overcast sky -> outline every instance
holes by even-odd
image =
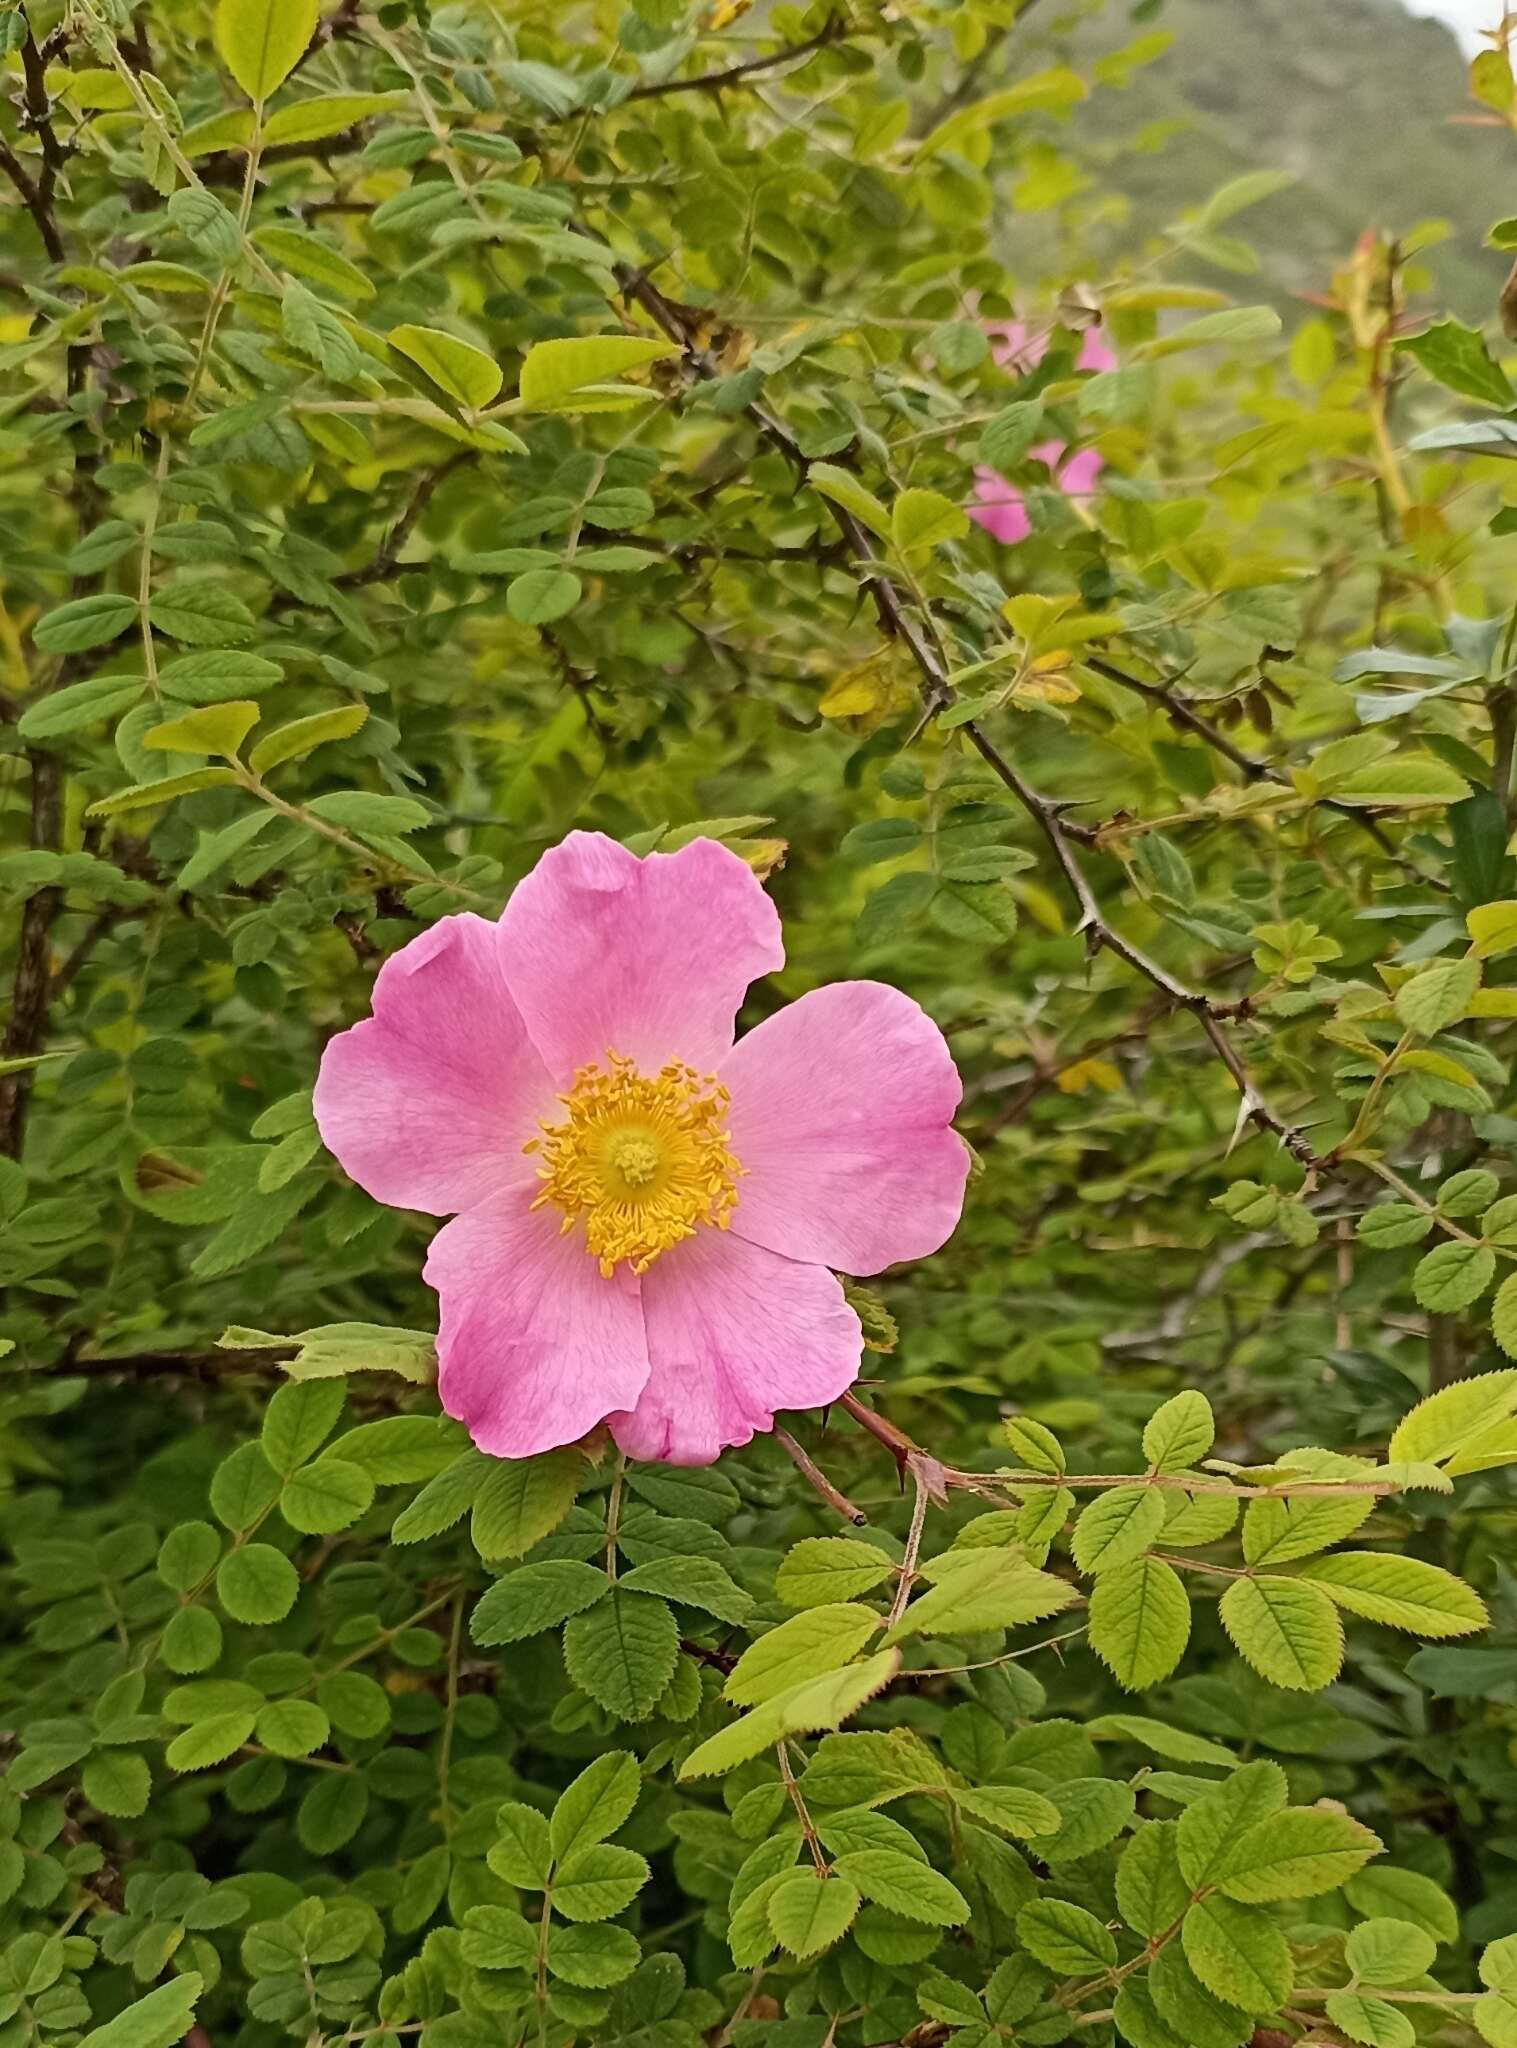
[[[1478,47],[1477,32],[1494,24],[1501,16],[1502,0],[1403,0],[1411,12],[1437,16],[1455,28],[1472,50]]]

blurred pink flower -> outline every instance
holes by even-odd
[[[970,517],[1000,542],[1008,545],[1025,539],[1031,530],[1022,490],[988,467],[980,466],[975,471],[976,496],[967,508]],[[1073,499],[1090,496],[1104,464],[1097,450],[1081,450],[1064,462],[1065,444],[1052,440],[1028,449],[1029,459],[1043,462],[1048,468],[1052,485]],[[1040,361],[1048,346],[1048,334],[1031,335],[1024,323],[1016,322],[992,329],[995,361],[1024,374]],[[1075,368],[1096,371],[1115,369],[1116,359],[1095,328],[1085,329]]]
[[[831,1403],[856,1379],[863,1338],[835,1271],[865,1274],[938,1250],[960,1217],[969,1154],[950,1128],[961,1086],[942,1032],[916,1003],[890,986],[858,980],[812,990],[734,1044],[734,1016],[751,981],[784,965],[778,915],[750,867],[712,839],[641,859],[601,834],[576,832],[542,858],[494,923],[469,913],[444,918],[383,963],[370,1016],[326,1046],[314,1097],[320,1133],[352,1178],[381,1202],[455,1217],[433,1239],[424,1275],[440,1296],[439,1398],[487,1454],[517,1458],[575,1441],[603,1420],[629,1455],[697,1465],[773,1426],[774,1411]]]

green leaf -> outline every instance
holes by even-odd
[[[561,1862],[613,1835],[632,1814],[642,1790],[642,1776],[636,1757],[625,1751],[612,1751],[599,1756],[580,1773],[559,1797],[550,1820],[549,1838],[553,1856]]]
[[[1420,1260],[1413,1273],[1413,1291],[1419,1304],[1437,1313],[1455,1313],[1473,1303],[1487,1288],[1496,1271],[1496,1254],[1487,1247],[1458,1240],[1449,1240],[1439,1245]]]
[[[264,147],[271,148],[322,139],[341,132],[390,109],[405,105],[406,97],[403,93],[372,92],[320,94],[282,107],[266,117],[263,128]]]
[[[574,395],[590,386],[656,362],[679,356],[679,345],[664,340],[624,334],[542,340],[527,349],[520,376],[519,397],[527,411],[574,410]]]
[[[1386,1456],[1391,1463],[1445,1463],[1499,1424],[1517,1413],[1517,1369],[1506,1369],[1461,1379],[1435,1393],[1414,1407],[1391,1434]]]
[[[209,1716],[192,1724],[168,1744],[165,1759],[170,1769],[179,1772],[190,1772],[211,1767],[224,1761],[247,1742],[252,1733],[256,1717],[252,1709],[241,1709]]]
[[[1057,1806],[1040,1792],[1019,1787],[989,1785],[978,1787],[956,1787],[952,1794],[955,1805],[974,1819],[1018,1839],[1055,1835],[1063,1825],[1063,1816]]]
[[[624,1911],[650,1877],[650,1868],[645,1858],[632,1850],[599,1841],[574,1850],[561,1860],[554,1874],[552,1900],[554,1910],[566,1919],[582,1922],[602,1921]]]
[[[934,546],[964,537],[970,530],[970,521],[960,505],[935,490],[910,488],[899,493],[891,505],[890,532],[893,545],[903,557],[926,554]]]
[[[1173,1671],[1183,1654],[1190,1631],[1190,1604],[1179,1576],[1165,1561],[1142,1555],[1101,1573],[1091,1592],[1089,1604],[1089,1637],[1092,1648],[1126,1689],[1137,1691],[1159,1683]]]
[[[1342,1629],[1332,1604],[1324,1592],[1297,1579],[1264,1577],[1235,1580],[1223,1595],[1219,1610],[1225,1630],[1246,1661],[1268,1682],[1287,1689],[1315,1690],[1333,1681],[1341,1665],[1343,1649]]]
[[[1351,1931],[1345,1945],[1345,1962],[1360,1981],[1377,1986],[1403,1986],[1413,1984],[1434,1966],[1437,1944],[1425,1929],[1400,1919],[1381,1917],[1365,1921]],[[1485,1964],[1482,1960],[1482,1976],[1486,1982]]]
[[[1242,1537],[1244,1559],[1249,1563],[1277,1565],[1314,1554],[1353,1533],[1366,1520],[1376,1504],[1373,1496],[1366,1497],[1293,1499],[1265,1496],[1250,1501],[1245,1510]]]
[[[368,358],[343,321],[298,280],[290,280],[285,287],[281,304],[281,325],[284,338],[302,354],[314,361],[326,375],[340,382],[352,379],[368,366]]]
[[[881,1626],[881,1617],[871,1610],[856,1604],[817,1606],[782,1623],[753,1642],[730,1671],[724,1687],[724,1697],[737,1706],[761,1704],[817,1673],[847,1664]]]
[[[793,1955],[804,1960],[830,1947],[846,1933],[858,1912],[861,1901],[857,1888],[834,1870],[826,1875],[812,1868],[799,1868],[785,1873],[768,1897],[767,1912],[770,1928],[779,1944]]]
[[[138,606],[134,599],[112,593],[102,593],[73,600],[46,612],[32,628],[32,638],[38,649],[48,653],[63,654],[77,652],[114,640],[138,617]]]
[[[484,1970],[527,1969],[534,1965],[538,1946],[538,1930],[513,1909],[497,1905],[472,1906],[465,1913],[459,1949],[463,1960],[473,1968]]]
[[[548,1818],[541,1813],[519,1802],[509,1802],[499,1808],[497,1814],[498,1836],[487,1857],[490,1869],[506,1883],[519,1888],[543,1890],[550,1883],[553,1858]]]
[[[1179,1865],[1176,1822],[1150,1821],[1142,1824],[1123,1850],[1116,1870],[1116,1892],[1118,1907],[1127,1926],[1148,1939],[1162,1934],[1175,1924],[1188,1905],[1192,1890]]]
[[[837,1727],[892,1680],[899,1667],[899,1653],[888,1649],[855,1664],[801,1682],[768,1699],[738,1721],[718,1731],[687,1757],[677,1773],[681,1779],[724,1773],[766,1749],[788,1734],[806,1734]]]
[[[483,350],[440,329],[404,323],[388,330],[386,338],[390,345],[418,367],[440,389],[465,408],[476,411],[492,403],[502,387],[503,375],[494,358]]]
[[[275,729],[258,742],[249,756],[249,766],[258,775],[289,760],[302,758],[321,745],[353,736],[364,726],[369,714],[366,706],[358,704],[344,706],[298,719]]]
[[[907,1919],[945,1927],[964,1923],[970,1916],[969,1904],[955,1885],[926,1864],[892,1847],[859,1849],[836,1857],[833,1867],[837,1875],[853,1884],[862,1897]]]
[[[329,245],[308,232],[285,225],[267,224],[255,228],[252,239],[257,247],[274,262],[350,300],[359,301],[374,296],[375,287],[370,277]],[[321,102],[308,102],[278,111],[265,126],[265,140],[269,138],[276,123]]]
[[[189,1971],[172,1978],[121,2010],[115,2017],[79,2038],[78,2048],[173,2048],[187,2032],[203,1987],[202,1975]]]
[[[285,1699],[271,1704],[259,1713],[254,1731],[258,1741],[279,1756],[294,1758],[305,1757],[328,1742],[331,1730],[327,1714],[314,1702],[297,1699]]]
[[[1430,1038],[1465,1016],[1481,981],[1481,968],[1476,958],[1441,960],[1415,974],[1398,989],[1393,1000],[1397,1015],[1408,1030]]]
[[[1386,2001],[1361,1992],[1339,1990],[1326,1999],[1324,2008],[1327,2018],[1352,2041],[1365,2044],[1367,2048],[1412,2048],[1417,2038],[1411,2017]]]
[[[1187,1389],[1169,1399],[1151,1417],[1143,1432],[1143,1453],[1156,1471],[1168,1473],[1187,1469],[1197,1464],[1211,1448],[1215,1434],[1214,1418],[1207,1398],[1197,1390]]]
[[[636,1937],[624,1928],[605,1925],[551,1926],[546,1950],[549,1973],[567,1983],[584,1989],[604,1989],[624,1981],[642,1962],[642,1949]]]
[[[231,1619],[255,1625],[268,1625],[283,1619],[293,1605],[299,1589],[299,1577],[288,1558],[268,1544],[253,1543],[227,1553],[216,1572],[216,1591],[222,1605]]]
[[[486,1561],[521,1556],[560,1524],[573,1505],[585,1469],[578,1451],[567,1448],[520,1460],[492,1460],[474,1496],[470,1535],[477,1551]]]
[[[364,1469],[330,1453],[303,1467],[288,1480],[280,1496],[280,1512],[291,1527],[303,1533],[330,1533],[351,1526],[372,1504],[375,1490],[373,1478]],[[303,1384],[331,1384],[324,1381]]]
[[[1284,1808],[1288,1783],[1281,1767],[1270,1761],[1258,1760],[1233,1770],[1215,1789],[1190,1802],[1177,1823],[1177,1844],[1181,1868],[1189,1884],[1196,1889],[1211,1883],[1225,1864],[1233,1843],[1241,1832]]]
[[[883,1639],[887,1644],[926,1634],[962,1634],[1015,1626],[1060,1612],[1072,1602],[1075,1592],[1065,1581],[1029,1566],[1017,1553],[1000,1547],[951,1551],[931,1561],[926,1569],[936,1580],[926,1593],[912,1600],[899,1621]]]
[[[649,1717],[672,1676],[679,1651],[679,1633],[671,1610],[664,1601],[616,1586],[595,1606],[572,1617],[564,1632],[564,1659],[572,1682],[618,1719],[628,1722]]]
[[[646,1561],[623,1575],[621,1582],[628,1590],[647,1592],[699,1609],[733,1625],[742,1624],[753,1611],[754,1601],[715,1560],[698,1557],[670,1557]]]
[[[1457,1636],[1488,1626],[1489,1616],[1481,1598],[1453,1573],[1417,1558],[1392,1553],[1346,1552],[1315,1560],[1303,1568],[1301,1577],[1322,1588],[1339,1607],[1367,1619],[1434,1638]]]
[[[881,501],[849,471],[826,462],[814,462],[809,466],[808,479],[812,487],[833,503],[839,505],[878,537],[888,540],[891,535],[890,515]]]
[[[1340,1887],[1384,1847],[1376,1835],[1349,1816],[1326,1808],[1289,1807],[1243,1830],[1210,1875],[1229,1897],[1249,1904],[1311,1897]]]
[[[239,86],[254,103],[263,103],[291,72],[311,42],[317,23],[317,0],[218,0],[214,23],[216,50]]]
[[[154,629],[190,646],[204,645],[216,648],[239,646],[254,637],[255,620],[245,604],[219,581],[180,581],[159,590],[152,597],[147,614]]]
[[[478,1644],[497,1646],[522,1640],[556,1626],[597,1603],[608,1592],[609,1582],[604,1573],[587,1563],[564,1559],[529,1563],[495,1582],[480,1598],[470,1618],[470,1634]]]
[[[1376,1864],[1355,1875],[1345,1887],[1347,1900],[1357,1912],[1367,1917],[1389,1917],[1405,1920],[1421,1929],[1440,1945],[1453,1943],[1459,1937],[1459,1915],[1447,1893],[1423,1873]]]
[[[1024,1905],[1015,1917],[1018,1942],[1029,1954],[1061,1976],[1088,1976],[1116,1965],[1117,1946],[1107,1927],[1085,1908],[1057,1898],[1041,1898]]]
[[[1367,1210],[1359,1218],[1355,1229],[1358,1239],[1376,1249],[1391,1249],[1422,1241],[1434,1226],[1433,1214],[1406,1203],[1391,1202],[1379,1204]]]
[[[1061,65],[1028,75],[1019,82],[956,110],[933,128],[917,147],[920,159],[960,149],[968,139],[1001,121],[1032,112],[1065,113],[1085,97],[1088,88],[1078,74]]]
[[[340,1380],[289,1383],[275,1390],[266,1409],[260,1435],[260,1446],[272,1470],[287,1477],[316,1452],[335,1426],[345,1404],[346,1388]]]
[[[849,1602],[880,1585],[893,1573],[889,1558],[874,1545],[848,1537],[806,1538],[789,1549],[776,1574],[775,1587],[778,1597],[791,1607],[806,1608]]]
[[[82,1788],[85,1799],[101,1812],[117,1818],[132,1818],[146,1812],[151,1792],[151,1774],[146,1760],[135,1752],[119,1749],[104,1749],[96,1752],[85,1764],[82,1776]]]
[[[1410,355],[1439,383],[1463,396],[1505,411],[1511,407],[1515,399],[1510,382],[1492,358],[1481,334],[1450,318],[1434,324],[1418,336],[1403,337],[1395,343],[1396,351]]]
[[[164,1583],[177,1592],[188,1592],[208,1578],[220,1556],[221,1539],[211,1524],[197,1520],[179,1524],[167,1533],[160,1547],[157,1560],[157,1572]]]
[[[17,721],[17,731],[27,743],[58,737],[111,717],[136,702],[143,689],[143,678],[102,677],[67,686],[31,702]]]
[[[582,590],[580,579],[570,571],[560,568],[531,570],[514,578],[507,589],[506,604],[509,615],[520,624],[534,626],[550,623],[569,614],[580,601]]]
[[[1071,1545],[1076,1564],[1084,1572],[1097,1573],[1126,1563],[1140,1556],[1157,1537],[1165,1519],[1165,1502],[1158,1487],[1133,1485],[1119,1487],[1100,1495],[1085,1507],[1076,1522]]]
[[[1185,1956],[1201,1983],[1219,1999],[1256,2014],[1273,2014],[1289,2000],[1293,1984],[1293,1963],[1286,1938],[1268,1915],[1215,1892],[1193,1903],[1180,1929]]]

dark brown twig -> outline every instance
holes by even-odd
[[[635,87],[617,102],[618,106],[641,100],[690,91],[719,92],[728,87],[739,85],[751,77],[802,61],[820,49],[841,39],[847,30],[847,23],[840,13],[829,17],[821,30],[803,42],[721,69],[690,77],[649,82]],[[577,118],[577,108],[573,114],[558,117],[562,119]]]
[[[831,1509],[855,1526],[863,1526],[867,1521],[867,1515],[860,1509],[829,1480],[806,1451],[788,1431],[776,1423],[773,1435],[803,1475]]]

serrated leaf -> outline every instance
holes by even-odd
[[[1295,1690],[1315,1690],[1333,1681],[1341,1665],[1343,1650],[1342,1630],[1332,1603],[1323,1591],[1298,1579],[1268,1577],[1235,1580],[1223,1595],[1218,1611],[1230,1638],[1248,1663],[1272,1684]]]
[[[820,1953],[840,1939],[852,1923],[861,1903],[859,1891],[837,1872],[823,1874],[809,1867],[786,1872],[768,1896],[767,1913],[770,1929],[783,1949],[803,1960]]]
[[[574,1685],[623,1722],[647,1719],[672,1677],[679,1650],[679,1633],[671,1610],[665,1601],[616,1585],[598,1604],[572,1617],[564,1631],[564,1661]]]
[[[786,1621],[753,1642],[730,1672],[724,1686],[724,1697],[735,1705],[759,1705],[819,1672],[846,1665],[881,1627],[881,1618],[870,1609],[846,1603],[815,1607]]]
[[[763,1701],[740,1720],[711,1736],[686,1758],[677,1774],[682,1778],[722,1774],[766,1749],[786,1735],[834,1729],[890,1682],[899,1667],[899,1652],[888,1649],[855,1664],[804,1681]]]
[[[1422,1559],[1389,1553],[1347,1552],[1317,1559],[1303,1567],[1301,1577],[1320,1587],[1336,1604],[1347,1611],[1382,1624],[1437,1638],[1461,1635],[1489,1625],[1489,1615],[1481,1598],[1457,1576]]]
[[[1100,1573],[1090,1594],[1088,1619],[1090,1645],[1125,1689],[1137,1691],[1159,1683],[1173,1671],[1184,1652],[1190,1629],[1190,1605],[1182,1582],[1170,1564],[1150,1556],[1140,1556]]]
[[[1037,1960],[1062,1976],[1087,1976],[1111,1968],[1117,1961],[1117,1944],[1108,1929],[1089,1911],[1071,1902],[1055,1898],[1039,1898],[1028,1903],[1015,1915],[1018,1943]]]
[[[472,1504],[471,1538],[480,1556],[488,1561],[520,1556],[556,1528],[572,1508],[584,1470],[579,1452],[567,1448],[520,1460],[492,1459],[477,1485]]]
[[[1143,1432],[1143,1454],[1157,1471],[1168,1473],[1187,1469],[1197,1464],[1211,1448],[1215,1434],[1215,1424],[1210,1404],[1198,1390],[1186,1389],[1167,1400],[1151,1417]]]
[[[1247,2012],[1272,2015],[1289,2000],[1294,1978],[1290,1948],[1282,1932],[1266,1914],[1214,1892],[1193,1903],[1182,1925],[1181,1934],[1186,1959],[1203,1985],[1218,1998]]]
[[[474,1641],[488,1647],[520,1641],[554,1627],[590,1607],[606,1595],[610,1583],[603,1572],[585,1562],[563,1559],[528,1563],[489,1586],[475,1606],[470,1619],[470,1633]]]
[[[781,1562],[775,1580],[776,1593],[789,1607],[806,1608],[853,1601],[858,1595],[871,1591],[891,1576],[893,1568],[888,1557],[872,1544],[848,1537],[806,1538],[792,1547]]]
[[[1160,1489],[1149,1485],[1120,1486],[1100,1495],[1083,1509],[1074,1527],[1071,1546],[1076,1564],[1084,1572],[1099,1573],[1139,1557],[1158,1536],[1165,1519],[1165,1503]]]

